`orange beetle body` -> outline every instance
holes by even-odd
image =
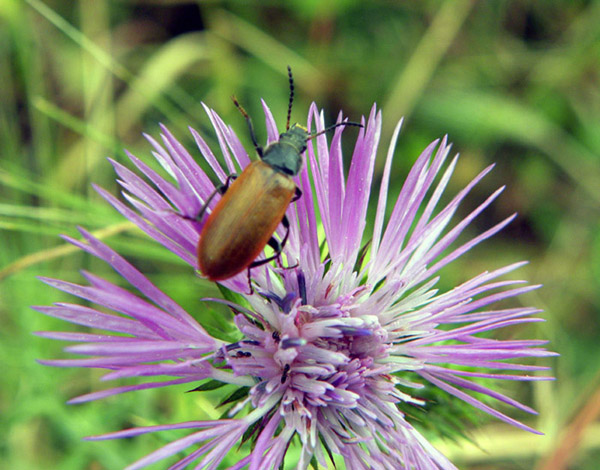
[[[296,186],[290,176],[274,169],[271,165],[261,160],[251,163],[231,185],[220,200],[203,227],[198,245],[198,261],[200,270],[211,282],[230,278],[250,266],[263,250],[276,229],[281,222],[290,203],[296,192]]]
[[[230,278],[244,270],[265,264],[279,257],[288,238],[290,227],[285,213],[290,203],[298,199],[301,193],[291,178],[299,173],[302,163],[302,155],[306,150],[308,140],[336,127],[352,125],[361,127],[361,124],[346,122],[336,124],[316,133],[309,133],[306,128],[298,124],[290,125],[290,120],[294,91],[291,70],[288,66],[290,93],[286,131],[280,134],[279,139],[263,149],[257,142],[250,117],[234,97],[233,101],[246,120],[255,149],[261,160],[251,163],[227,190],[227,184],[218,189],[209,197],[201,211],[195,219],[200,221],[212,198],[219,192],[223,195],[203,227],[198,244],[198,267],[202,274],[212,281],[218,281]],[[273,237],[273,233],[281,222],[287,232],[279,242]],[[263,259],[256,260],[267,244],[273,248],[275,255]],[[251,293],[250,275],[248,275]]]

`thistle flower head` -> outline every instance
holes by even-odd
[[[344,128],[336,128],[331,138],[320,134],[307,148],[304,166],[295,180],[304,195],[286,211],[291,223],[289,238],[283,252],[283,267],[272,263],[251,269],[254,294],[250,295],[245,271],[221,283],[244,298],[244,306],[221,300],[236,312],[235,323],[243,339],[230,344],[209,335],[194,319],[118,254],[83,230],[84,241],[67,240],[110,264],[137,292],[126,289],[86,272],[87,286],[46,279],[53,286],[97,305],[99,309],[64,303],[36,309],[71,322],[105,330],[105,334],[41,333],[49,337],[78,342],[67,350],[90,358],[46,361],[50,365],[108,368],[105,378],[160,377],[153,381],[93,393],[73,400],[80,403],[124,392],[211,379],[197,390],[228,384],[239,386],[235,403],[224,420],[193,421],[120,431],[93,439],[124,437],[170,429],[189,429],[191,434],[167,445],[130,466],[138,469],[187,449],[188,455],[170,468],[215,469],[238,442],[251,440],[253,445],[230,469],[279,469],[295,435],[301,444],[301,454],[295,468],[306,469],[312,461],[324,466],[337,454],[349,469],[455,469],[412,425],[399,407],[424,405],[414,392],[423,387],[437,388],[517,427],[536,432],[476,397],[475,393],[533,414],[533,410],[485,385],[481,379],[540,380],[548,377],[527,375],[544,367],[506,361],[548,356],[541,341],[491,340],[489,331],[536,320],[537,309],[524,307],[502,308],[497,303],[538,287],[502,277],[524,264],[519,263],[484,272],[447,291],[435,288],[442,268],[509,224],[514,215],[466,242],[456,243],[462,231],[498,197],[501,187],[463,218],[455,221],[457,209],[473,187],[492,169],[487,167],[445,205],[440,202],[458,159],[446,162],[451,149],[445,138],[429,145],[415,162],[389,212],[387,207],[393,155],[400,125],[396,129],[386,156],[373,228],[367,230],[368,210],[381,129],[381,114],[374,106],[358,135],[351,158],[342,156],[341,139]],[[215,189],[211,179],[167,129],[162,129],[162,144],[148,136],[154,155],[168,175],[159,174],[134,155],[129,156],[137,172],[113,161],[127,204],[98,187],[100,194],[128,219],[191,266],[190,273],[197,267],[196,248],[203,223],[193,220]],[[216,132],[222,156],[218,159],[200,135],[191,129],[201,155],[220,181],[249,164],[250,157],[231,128],[212,110],[205,108]],[[307,126],[318,132],[325,128],[323,115],[312,105]],[[278,139],[277,127],[268,108],[263,102],[269,143]],[[343,162],[351,162],[346,178]],[[217,200],[210,201],[207,212],[213,210]]]

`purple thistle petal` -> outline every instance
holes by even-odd
[[[423,377],[440,388],[457,397],[477,408],[493,416],[514,426],[538,435],[542,435],[544,434],[511,418],[504,414],[477,400],[465,393],[450,385],[449,385],[430,374],[424,373]]]
[[[69,404],[79,404],[102,399],[119,394],[135,391],[152,389],[157,388],[161,388],[172,385],[176,385],[193,382],[196,382],[203,379],[203,376],[195,376],[178,379],[147,383],[128,386],[115,387],[110,389],[105,390],[82,395],[74,398],[66,402]]]
[[[104,435],[87,437],[86,440],[101,440],[139,436],[146,433],[182,429],[202,429],[192,434],[168,444],[127,467],[129,469],[138,469],[142,468],[176,454],[193,445],[200,442],[208,441],[199,452],[194,453],[196,457],[203,454],[212,448],[218,451],[212,458],[217,464],[225,457],[226,453],[241,436],[248,426],[243,420],[222,420],[220,421],[201,421],[189,422],[130,429]]]
[[[327,184],[323,187],[324,193],[324,203],[327,207],[328,230],[326,230],[326,235],[328,242],[328,246],[333,256],[337,258],[342,255],[340,248],[341,236],[342,232],[338,228],[342,226],[342,207],[345,196],[345,187],[340,135],[340,129],[336,129],[329,148],[328,177]],[[323,135],[316,138],[320,140],[325,140],[327,136]],[[362,139],[360,137],[356,144],[359,145]]]
[[[181,216],[171,211],[162,211],[158,212],[153,210],[139,201],[132,198],[128,194],[124,193],[124,197],[130,205],[136,209],[143,218],[139,219],[136,215],[130,219],[139,225],[146,224],[155,235],[158,242],[164,240],[163,245],[168,248],[170,246],[174,248],[172,251],[177,254],[183,251],[186,260],[191,257],[192,261],[190,264],[193,266],[197,265],[196,258],[197,244],[199,237],[198,231],[194,227],[198,222],[191,220],[185,219]],[[147,234],[150,230],[145,230]],[[164,235],[168,236],[165,240]]]
[[[104,313],[91,308],[79,305],[66,303],[57,303],[53,306],[37,306],[31,307],[36,310],[47,315],[65,320],[75,324],[86,326],[93,328],[101,328],[107,331],[113,331],[126,333],[134,335],[138,337],[155,337],[154,333],[149,333],[148,329],[139,324],[139,322],[118,316]]]
[[[65,292],[100,305],[120,312],[136,318],[140,323],[146,326],[149,332],[152,332],[154,337],[168,338],[176,334],[189,334],[185,326],[157,308],[143,301],[127,291],[118,287],[113,285],[110,291],[99,289],[47,278],[39,278],[45,283]],[[174,330],[172,334],[168,332]]]
[[[175,139],[165,126],[161,125],[161,129],[163,133],[162,138],[166,145],[170,145],[173,150],[169,156],[156,141],[153,145],[161,157],[158,161],[177,181],[182,195],[188,204],[197,202],[198,196],[203,200],[210,194],[212,187],[210,179],[202,170],[191,155]],[[200,207],[194,205],[193,209],[195,213]],[[152,181],[159,180],[159,177],[151,178]],[[154,142],[149,136],[145,137]]]
[[[282,418],[276,414],[269,420],[269,421],[262,430],[254,448],[252,454],[249,467],[249,470],[260,470],[266,467],[267,469],[267,462],[263,459],[263,455],[267,448],[269,448],[273,443],[273,436]],[[272,468],[278,468],[283,456],[281,454],[275,461],[271,460],[270,464]],[[272,465],[276,462],[277,466]]]
[[[144,341],[136,339],[124,342],[122,338],[116,337],[118,341],[111,341],[108,345],[106,342],[90,343],[79,345],[66,347],[64,351],[80,354],[102,356],[119,356],[127,354],[140,355],[145,355],[149,361],[159,360],[159,359],[175,357],[201,357],[203,353],[211,351],[212,345],[199,348],[196,344],[177,341],[170,341],[162,339],[155,341]]]
[[[251,456],[247,456],[234,465],[227,468],[226,470],[240,470],[246,466],[250,462]]]
[[[175,363],[159,363],[136,365],[132,367],[108,373],[102,379],[103,381],[134,377],[162,375],[183,376],[193,376],[197,380],[201,380],[209,376],[212,371],[210,363],[204,357],[200,359],[192,357],[189,359]]]
[[[201,429],[208,428],[206,435],[208,439],[221,433],[229,430],[231,426],[239,426],[238,420],[211,420],[209,421],[191,421],[172,424],[151,426],[134,428],[124,430],[95,436],[89,436],[83,439],[90,440],[105,440],[121,438],[128,438],[155,432],[166,431],[181,429]]]
[[[345,198],[342,219],[347,226],[355,228],[345,235],[350,235],[342,239],[344,250],[341,254],[347,264],[353,266],[356,260],[367,219],[367,210],[377,150],[381,134],[381,113],[373,105],[364,136],[361,130],[354,152],[348,178],[347,185],[353,191],[348,191]]]
[[[448,166],[437,185],[415,227],[414,232],[420,232],[429,221],[441,197],[449,182],[458,161],[458,154],[451,161]],[[439,146],[433,161],[427,172],[426,178],[422,185],[422,190],[415,199],[418,203],[412,203],[413,211],[410,217],[414,217],[415,210],[420,206],[425,197],[428,188],[432,185],[434,180],[450,152],[452,145],[447,143],[447,136],[444,136]]]
[[[537,412],[531,408],[523,404],[489,388],[469,381],[449,373],[433,374],[430,375],[434,375],[441,380],[444,380],[448,382],[462,387],[468,390],[487,395],[510,406],[512,406],[530,414],[537,414]]]
[[[265,117],[267,134],[267,144],[277,141],[279,138],[279,133],[277,125],[269,107],[263,99],[261,99],[261,103]]]
[[[146,355],[127,355],[125,356],[116,356],[105,358],[73,359],[51,360],[39,360],[40,364],[56,367],[72,367],[91,368],[114,369],[123,367],[134,366],[146,360]]]
[[[329,175],[329,166],[330,158],[325,136],[321,135],[312,140],[316,143],[317,149],[317,153],[314,152],[313,145],[309,145],[306,152],[306,163],[305,167],[302,171],[307,173],[310,168],[310,173],[314,179],[315,193],[313,197],[310,190],[311,186],[307,185],[303,194],[303,204],[308,205],[312,203],[315,195],[324,229],[326,234],[331,234],[332,230],[330,223],[329,204],[326,203],[328,191],[327,189],[331,183]],[[310,108],[309,113],[308,130],[312,131],[311,124],[314,119],[315,124],[315,132],[320,132],[325,128],[323,116],[318,111],[314,102]]]
[[[421,277],[428,277],[449,263],[462,255],[482,241],[492,236],[509,224],[517,216],[514,214],[473,239],[469,242],[462,245],[423,273]],[[441,239],[422,260],[423,263],[427,263],[432,260],[445,250],[458,236],[463,229],[490,203],[492,202],[501,190],[499,190],[489,198],[458,225]]]
[[[215,468],[242,435],[245,427],[241,426],[242,422],[236,422],[234,426],[228,426],[217,435],[215,430],[218,426],[214,426],[209,429],[195,433],[167,444],[158,450],[150,454],[127,467],[127,470],[137,470],[176,454],[194,444],[205,441],[210,438],[214,440],[204,445],[203,451],[198,450],[198,455],[204,455],[206,456],[197,468],[204,468],[208,469]],[[212,459],[213,465],[207,466]]]
[[[224,182],[228,175],[223,169],[222,167],[206,142],[195,129],[190,127],[189,129],[194,139],[204,158],[219,180],[219,181]],[[210,188],[213,184],[208,182],[197,185],[198,188]],[[210,181],[207,175],[200,171],[200,175]]]
[[[125,337],[120,337],[105,335],[83,333],[57,332],[39,331],[33,333],[37,336],[49,339],[53,339],[65,341],[80,342],[88,341],[93,342],[113,342],[118,341],[121,339],[128,339]]]
[[[200,209],[197,205],[197,199],[193,197],[198,193],[190,191],[187,194],[163,178],[155,171],[128,151],[127,154],[131,161],[141,173],[149,179],[156,187],[170,202],[174,206],[181,212],[185,214],[194,214]],[[205,178],[202,178],[203,183],[201,189],[210,188],[210,180],[202,173],[199,174]],[[209,195],[200,193],[200,198],[204,200]],[[199,173],[199,167],[192,170],[193,174]],[[176,166],[174,169],[180,170]],[[188,173],[187,178],[191,177]]]
[[[181,208],[192,211],[190,215],[195,215],[201,206],[202,196],[206,197],[210,192],[211,188],[210,181],[206,175],[199,179],[209,184],[201,187],[197,186],[197,175],[202,172],[200,168],[187,153],[182,155],[175,153],[171,155],[156,141],[149,136],[145,135],[146,139],[152,144],[155,149],[153,154],[162,167],[169,174],[171,178],[177,181],[182,198],[185,200],[185,205]],[[164,131],[168,132],[164,126],[160,126]],[[177,163],[182,163],[180,167]]]
[[[183,247],[176,243],[167,236],[151,225],[142,217],[134,211],[129,208],[108,193],[102,188],[94,186],[98,193],[123,215],[130,220],[146,233],[182,259],[191,266],[195,266],[197,263],[195,252],[195,245],[194,240],[185,243]],[[196,234],[195,238],[196,243],[200,235]]]
[[[115,171],[121,179],[119,182],[123,188],[136,197],[143,201],[148,205],[156,207],[163,210],[168,210],[172,208],[171,204],[177,207],[183,205],[184,197],[176,192],[174,187],[169,188],[169,185],[163,180],[163,184],[155,177],[156,183],[162,190],[163,194],[170,194],[170,204],[155,192],[154,189],[135,173],[109,157],[108,161],[112,164]],[[133,156],[129,155],[131,160],[133,161]]]
[[[374,225],[371,249],[371,255],[376,260],[379,249],[383,227],[386,210],[390,177],[394,152],[403,122],[403,119],[398,122],[395,128],[391,139],[391,143],[387,153],[386,159],[382,176]]]
[[[241,167],[247,166],[250,162],[248,155],[237,139],[236,137],[237,142],[228,141],[228,138],[234,135],[230,128],[229,128],[213,110],[209,109],[205,106],[205,109],[216,132],[220,147],[222,153],[227,167],[228,174],[235,173],[237,172],[236,163]],[[234,154],[235,159],[235,164],[229,151],[230,148],[237,150]],[[176,145],[180,145],[178,141]]]
[[[320,250],[314,248],[319,246],[318,231],[318,226],[314,207],[312,189],[310,178],[305,166],[300,175],[301,183],[300,187],[303,193],[301,200],[296,203],[297,218],[293,217],[293,221],[299,227],[297,233],[299,258],[303,263],[303,268],[310,279],[319,279],[315,274],[319,272],[320,262]],[[292,239],[291,244],[296,240]]]
[[[415,163],[405,181],[386,227],[381,238],[378,243],[378,251],[375,253],[377,262],[371,269],[376,272],[380,270],[380,266],[388,264],[396,252],[394,246],[401,246],[403,239],[398,236],[403,232],[406,233],[412,223],[412,219],[404,222],[403,215],[418,181],[418,176],[423,170],[429,161],[434,148],[437,144],[437,140],[427,147]],[[383,255],[379,254],[383,251]]]
[[[449,369],[439,366],[428,365],[426,367],[429,372],[436,376],[440,376],[446,374],[460,376],[506,380],[529,381],[539,381],[554,380],[551,377],[535,375],[532,376],[528,375],[520,375],[500,374],[466,371],[461,370]],[[517,369],[522,370],[527,370],[531,371],[548,370],[548,367],[536,366],[525,366]],[[514,364],[504,364],[510,367]]]
[[[120,256],[106,245],[98,241],[90,234],[81,228],[80,231],[88,243],[87,245],[71,240],[73,244],[109,263],[121,276],[148,298],[175,318],[185,323],[199,333],[208,336],[192,317],[155,286],[137,270]]]

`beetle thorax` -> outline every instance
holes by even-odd
[[[294,124],[289,130],[281,134],[279,140],[266,147],[263,154],[262,160],[277,170],[289,175],[295,175],[299,172],[302,162],[302,153],[306,150],[307,142],[309,135],[306,129],[298,124]]]

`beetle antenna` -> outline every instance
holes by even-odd
[[[345,122],[337,123],[326,128],[319,132],[312,134],[311,133],[307,139],[308,140],[309,140],[315,137],[323,134],[335,128],[343,126],[353,126],[362,128],[364,127],[362,124],[348,121],[349,122]]]
[[[239,103],[234,95],[232,95],[231,98],[234,104],[238,109],[244,117],[248,125],[249,130],[252,142],[258,155],[262,160],[263,154],[262,147],[259,146],[256,137],[251,119],[248,114],[245,110]]]
[[[294,85],[291,67],[288,65],[287,67],[290,91],[288,109],[287,116],[286,131],[289,130],[290,126],[291,115],[292,107],[294,96]]]

